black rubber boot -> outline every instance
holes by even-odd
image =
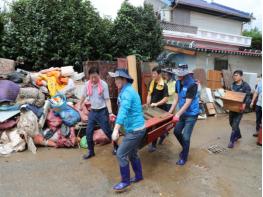
[[[90,158],[95,156],[94,147],[94,143],[95,142],[91,141],[87,143],[88,145],[88,153],[84,155],[83,156],[84,161],[85,160],[90,159]]]

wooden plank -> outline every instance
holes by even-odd
[[[196,55],[196,52],[194,51],[184,49],[180,48],[178,48],[170,46],[164,46],[164,49],[174,52],[181,53],[194,56]]]
[[[205,106],[207,115],[211,116],[209,115],[215,115],[216,113],[216,112],[215,108],[214,103],[206,103]]]
[[[207,75],[207,80],[216,81],[217,81],[221,82],[222,74],[222,72],[221,71],[213,70],[208,70]]]
[[[133,79],[134,81],[132,85],[137,92],[138,92],[138,83],[137,68],[136,57],[135,55],[131,55],[127,57],[128,63],[128,70],[130,75]]]
[[[207,80],[207,87],[213,90],[215,90],[221,88],[222,88],[222,86],[221,81],[215,81]]]
[[[230,90],[231,90],[231,88],[233,81],[232,75],[231,71],[226,70],[222,70],[222,72],[224,84],[225,89]]]
[[[206,73],[204,69],[202,68],[197,68],[193,70],[194,76],[194,78],[200,81],[200,83],[203,87],[207,87],[207,82]]]

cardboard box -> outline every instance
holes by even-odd
[[[223,102],[224,106],[223,105],[224,109],[235,112],[241,112],[241,108],[243,104],[244,100],[246,96],[246,94],[244,93],[230,91],[226,91],[224,97],[222,97]]]

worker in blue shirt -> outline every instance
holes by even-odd
[[[112,134],[112,138],[115,142],[118,140],[121,127],[125,130],[125,135],[117,151],[117,158],[119,163],[121,178],[121,182],[115,185],[113,188],[116,191],[122,191],[128,187],[131,182],[137,182],[143,179],[141,163],[137,153],[140,144],[145,135],[145,123],[141,101],[139,94],[136,92],[132,86],[133,80],[125,69],[117,69],[115,73],[109,73],[111,77],[115,77],[115,83],[119,91],[118,102],[119,109],[115,124],[114,130]],[[129,160],[131,164],[136,177],[130,179]]]
[[[199,114],[199,98],[197,92],[198,86],[192,75],[188,70],[188,64],[183,64],[178,66],[175,74],[178,76],[178,80],[176,82],[176,86],[175,91],[176,93],[174,101],[169,111],[171,114],[179,103],[179,110],[174,116],[173,120],[176,124],[174,131],[176,137],[182,147],[182,151],[179,155],[179,159],[176,164],[181,166],[185,164],[188,158],[189,151],[190,145],[190,141],[191,135]]]

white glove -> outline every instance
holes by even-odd
[[[113,129],[115,130],[113,131],[112,136],[111,136],[113,141],[117,141],[119,137],[119,131],[117,129]]]

